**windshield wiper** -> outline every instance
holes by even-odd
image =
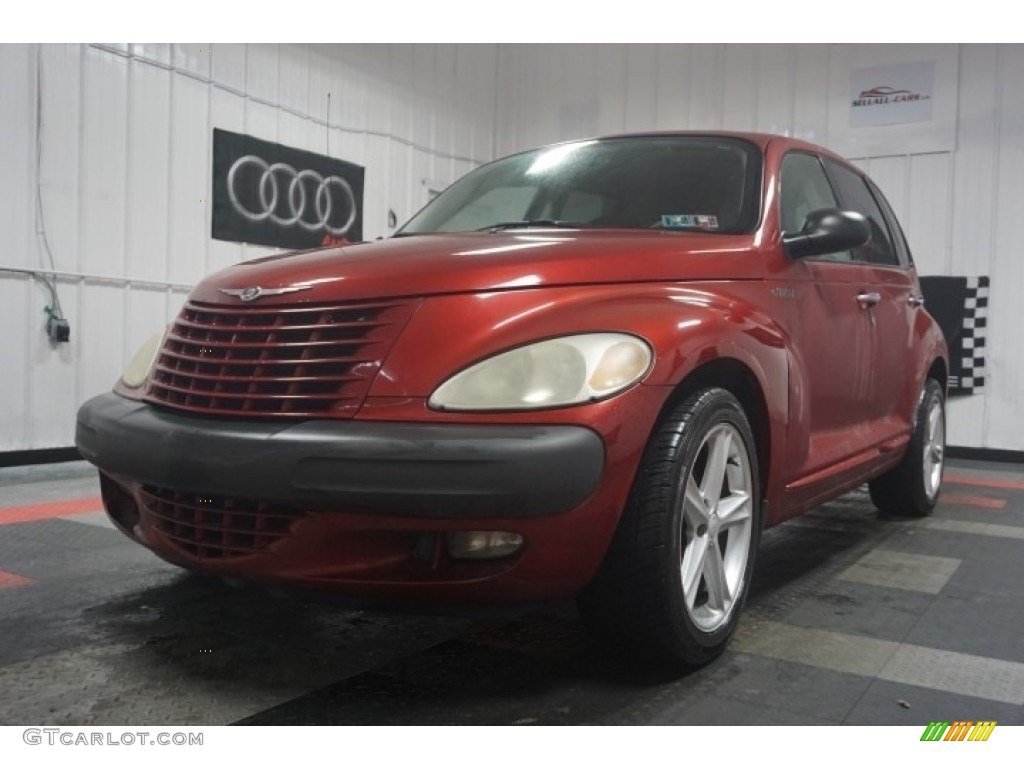
[[[531,219],[524,220],[501,222],[482,227],[476,231],[486,231],[496,232],[511,229],[540,227],[561,228],[567,228],[574,229],[588,226],[586,223],[548,219]]]

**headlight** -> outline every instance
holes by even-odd
[[[496,355],[474,365],[450,378],[435,391],[428,402],[432,408],[454,410],[519,410],[571,405],[605,398],[623,390],[635,383],[648,372],[653,356],[650,347],[638,337],[617,333],[592,333],[557,338],[539,342]]]
[[[151,369],[158,355],[166,331],[161,330],[150,337],[143,343],[126,367],[121,378],[121,384],[131,389],[138,389],[145,383],[148,378]]]

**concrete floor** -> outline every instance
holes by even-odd
[[[184,574],[112,530],[100,510],[95,474],[83,463],[0,470],[0,724],[42,725],[203,724],[899,724],[924,726],[931,720],[995,720],[1002,724],[1024,725],[1024,467],[961,461],[949,465],[942,498],[934,516],[925,520],[881,520],[861,490],[765,533],[751,595],[737,637],[722,659],[684,677],[665,680],[637,671],[589,639],[570,603],[490,616],[396,614],[314,594],[243,588]]]

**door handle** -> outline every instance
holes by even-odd
[[[856,297],[862,308],[870,308],[877,304],[881,299],[880,293],[876,292],[861,292]]]
[[[922,307],[925,303],[925,299],[923,295],[910,295],[907,300],[909,305],[913,307]]]

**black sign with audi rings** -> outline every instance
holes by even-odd
[[[213,143],[213,196],[212,238],[289,248],[306,248],[361,240],[364,167],[342,160],[214,128]]]

